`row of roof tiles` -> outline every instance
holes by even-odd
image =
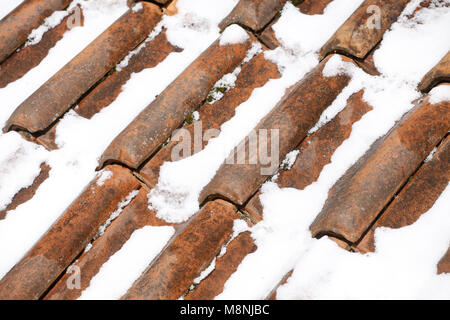
[[[222,165],[214,178],[203,190],[200,196],[201,210],[185,224],[170,224],[157,218],[156,213],[148,208],[147,193],[157,184],[161,163],[169,161],[174,142],[165,143],[172,133],[183,124],[190,113],[198,108],[204,131],[216,128],[233,117],[235,108],[248,99],[254,89],[279,76],[276,65],[260,54],[244,64],[234,87],[210,108],[205,107],[211,89],[217,81],[242,63],[251,44],[259,38],[268,47],[278,46],[271,27],[286,0],[241,1],[220,25],[223,29],[235,22],[248,29],[249,39],[243,43],[223,45],[216,41],[202,54],[116,137],[99,161],[99,168],[113,172],[112,178],[101,184],[94,180],[25,256],[0,282],[0,299],[77,299],[106,261],[124,245],[134,231],[147,225],[157,226],[172,225],[177,230],[169,243],[127,292],[123,299],[211,299],[222,292],[224,284],[245,256],[257,249],[248,231],[232,238],[234,219],[245,219],[249,225],[260,222],[263,214],[258,190],[268,177],[260,175],[260,164]],[[316,237],[329,236],[347,250],[365,252],[374,251],[373,232],[379,226],[399,228],[412,223],[432,206],[449,181],[448,158],[449,102],[431,103],[426,93],[437,85],[450,85],[449,53],[424,78],[419,88],[424,94],[415,107],[383,137],[335,184],[323,209],[311,226],[312,235]],[[330,162],[334,151],[349,137],[353,124],[373,108],[362,99],[363,91],[354,94],[336,117],[313,134],[307,135],[323,112],[350,82],[350,75],[325,76],[321,73],[327,62],[335,53],[371,74],[377,74],[372,55],[384,33],[402,12],[408,1],[386,1],[366,0],[322,48],[320,64],[290,89],[268,115],[257,125],[256,129],[278,128],[280,132],[280,158],[295,149],[301,152],[290,170],[280,169],[277,184],[281,187],[304,188],[317,179],[323,167]],[[119,73],[113,69],[128,53],[145,40],[162,16],[161,8],[145,1],[141,11],[130,10],[17,108],[5,126],[4,131],[17,130],[26,138],[55,150],[55,129],[59,119],[71,108],[81,116],[89,118],[114,100],[132,73],[156,66],[171,52],[181,50],[168,42],[164,31],[145,45]],[[33,0],[25,2],[0,22],[0,34],[8,45],[2,48],[0,82],[4,85],[20,77],[38,63],[65,32],[64,23],[48,32],[40,43],[14,53],[30,32],[55,10],[64,9],[71,2]],[[33,185],[19,192],[0,217],[30,198],[48,175],[49,167],[44,164]],[[140,192],[99,238],[97,232],[121,202],[135,189]],[[366,9],[375,3],[384,7],[380,29],[361,28],[368,18]],[[64,273],[76,259],[83,275],[81,289],[70,289],[65,285],[69,275]],[[304,14],[319,14],[330,1],[305,1],[296,4]],[[216,268],[205,280],[193,287],[194,279],[217,257]],[[439,265],[439,272],[450,272],[448,252]],[[432,160],[424,163],[425,158],[437,145],[437,150]],[[219,256],[222,246],[227,246],[226,254]],[[185,128],[192,131],[196,125],[187,123]],[[90,242],[93,249],[83,251]],[[170,1],[156,1],[166,6]],[[21,66],[15,70],[7,64]]]

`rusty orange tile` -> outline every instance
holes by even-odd
[[[288,152],[292,150],[304,139],[308,132],[318,121],[322,112],[332,103],[340,92],[349,83],[349,76],[341,75],[333,77],[325,77],[321,74],[328,59],[326,59],[294,86],[288,92],[264,119],[255,128],[256,133],[261,129],[269,130],[274,129],[279,130],[279,155],[282,160]],[[264,166],[256,159],[249,159],[248,136],[242,143],[245,147],[245,164],[222,164],[213,180],[203,189],[199,198],[200,204],[207,199],[221,198],[229,200],[239,206],[244,205],[249,198],[253,195],[268,177],[261,174],[261,170]],[[267,145],[271,146],[272,136],[268,133]],[[235,160],[239,150],[235,149],[232,153]],[[347,62],[350,59],[344,58]],[[260,146],[259,142],[258,151]]]
[[[325,8],[334,0],[305,0],[296,5],[296,7],[298,7],[302,13],[306,14],[311,15],[323,14]]]
[[[81,25],[83,25],[84,18],[81,8],[77,10],[74,10],[55,27],[44,33],[40,42],[36,44],[27,46],[14,53],[0,65],[0,89],[22,77],[29,71],[38,65],[46,57],[48,53],[70,28],[68,22],[76,14],[81,13],[80,20]]]
[[[120,93],[124,84],[130,79],[132,73],[137,73],[145,69],[154,67],[162,61],[172,52],[177,52],[182,50],[173,46],[168,42],[165,30],[151,41],[150,41],[135,55],[130,58],[128,65],[119,72],[116,71],[107,77],[94,88],[78,103],[78,107],[73,110],[78,114],[89,119],[95,114],[112,103]],[[55,142],[56,134],[56,129],[57,123],[44,134],[37,137],[35,141],[42,145],[49,150],[54,150],[58,148]]]
[[[345,108],[340,112],[330,121],[302,142],[298,149],[300,153],[290,170],[282,171],[276,182],[281,187],[289,187],[296,188],[301,190],[312,183],[317,180],[324,166],[330,163],[335,150],[350,136],[353,124],[361,119],[363,115],[372,110],[371,106],[363,100],[364,91],[361,90],[350,97]]]
[[[175,238],[160,255],[147,269],[122,298],[126,300],[173,300],[177,299],[187,292],[192,283],[219,253],[221,249],[229,240],[233,232],[233,221],[240,218],[235,207],[224,201],[218,200],[206,204],[184,229]]]
[[[168,4],[166,8],[164,8],[164,13],[169,16],[174,15],[178,13],[177,2],[179,0],[174,0]]]
[[[55,141],[56,139],[56,131],[59,121],[52,125],[50,129],[43,134],[36,137],[34,137],[34,142],[35,142],[43,146],[48,150],[50,151],[58,149],[58,146]],[[26,131],[18,131],[21,133],[26,133]]]
[[[98,81],[134,48],[145,39],[161,17],[161,12],[158,6],[148,3],[143,3],[145,9],[134,12],[131,8],[111,26],[35,92],[16,109],[8,121],[4,130],[23,129],[33,133],[42,132],[61,116],[91,87]]]
[[[431,160],[424,163],[420,169],[411,178],[406,185],[360,242],[356,245],[356,249],[362,252],[371,252],[375,251],[374,234],[377,227],[386,227],[395,229],[407,226],[412,224],[418,220],[420,216],[428,211],[439,197],[444,190],[450,180],[450,137],[447,137],[441,144],[434,154]]]
[[[265,27],[275,16],[282,8],[286,1],[287,0],[240,0],[239,2],[232,11],[218,26],[223,29],[232,24],[237,24],[251,29],[254,31],[259,31]]]
[[[73,300],[79,298],[84,290],[88,287],[92,278],[97,274],[104,263],[108,261],[111,256],[121,249],[124,244],[128,241],[134,231],[149,225],[154,226],[162,226],[171,225],[157,218],[155,212],[149,210],[147,194],[149,193],[149,189],[144,186],[140,189],[139,193],[122,212],[118,218],[111,223],[102,236],[93,241],[91,249],[80,256],[75,264],[79,268],[82,275],[80,282],[80,289],[72,288],[67,288],[67,282],[71,274],[67,273],[62,276],[55,285],[44,298],[51,300]],[[183,225],[173,225],[176,230],[180,229]]]
[[[32,198],[41,184],[47,179],[49,175],[50,167],[46,163],[42,163],[40,167],[40,172],[38,176],[34,180],[31,186],[22,189],[13,197],[12,201],[4,210],[0,210],[0,220],[5,218],[8,211],[14,210],[20,205],[26,202]]]
[[[364,59],[369,52],[377,45],[382,38],[384,33],[397,19],[404,9],[409,0],[387,0],[383,1],[375,0],[366,0],[340,28],[336,32],[326,44],[322,48],[320,52],[320,57],[324,59],[329,53],[337,52],[352,56],[357,58]],[[377,14],[379,14],[380,19],[377,21]],[[379,25],[376,24],[379,20]]]
[[[214,84],[224,75],[233,71],[243,60],[255,37],[251,36],[243,43],[220,45],[220,40],[216,41],[205,51],[187,68],[145,109],[117,136],[103,154],[99,162],[99,168],[108,163],[121,163],[131,168],[137,169],[146,160],[168,139],[173,131],[182,125],[187,116],[197,108],[207,97]]]
[[[264,58],[264,53],[261,53],[244,65],[236,80],[235,87],[226,92],[223,98],[211,105],[207,101],[200,107],[199,112],[203,133],[210,129],[219,129],[222,124],[230,119],[234,116],[235,108],[248,99],[255,88],[263,86],[269,79],[280,77],[277,66]],[[165,161],[171,161],[171,153],[173,148],[177,145],[178,141],[170,141],[167,146],[163,147],[139,172],[139,176],[148,186],[152,187],[156,185],[158,181],[160,168]],[[184,127],[193,135],[195,124],[190,124]],[[191,149],[195,151],[193,138]],[[209,141],[202,141],[204,147]]]
[[[71,0],[29,0],[23,2],[9,14],[0,21],[0,42],[2,45],[0,48],[0,62],[2,62],[23,44],[24,44],[32,30],[40,26],[48,16],[50,16],[54,11],[63,10],[71,3]]]
[[[400,188],[414,172],[437,143],[445,136],[450,126],[450,102],[444,102],[437,104],[431,104],[428,97],[410,111],[383,137],[377,140],[365,155],[357,161],[331,189],[327,200],[321,212],[313,223],[310,228],[314,236],[332,235],[352,243],[357,242]]]
[[[353,57],[354,62],[362,69],[368,74],[377,76],[381,74],[375,65],[374,56],[375,51],[380,47],[380,43],[372,49],[366,56],[364,59]]]
[[[226,253],[221,257],[217,258],[214,270],[190,292],[185,296],[185,300],[212,300],[218,295],[223,292],[224,286],[229,277],[235,272],[245,257],[256,250],[256,246],[250,232],[244,232],[231,241],[227,248]]]
[[[445,82],[450,82],[450,50],[436,66],[425,75],[418,87],[419,90],[423,92],[427,92],[431,90],[435,86],[440,83]]]
[[[112,103],[120,93],[123,85],[130,79],[132,73],[137,73],[145,69],[155,67],[167,57],[171,52],[180,52],[182,49],[175,47],[167,40],[166,31],[164,30],[154,39],[146,43],[144,47],[135,55],[130,58],[128,65],[119,72],[115,71],[90,92],[87,96],[82,99],[75,110],[75,112],[84,117],[89,119],[95,114],[105,107]]]
[[[440,261],[438,264],[438,274],[449,273],[450,273],[450,246],[449,248],[444,256]]]
[[[278,288],[287,283],[288,279],[292,276],[293,270],[291,270],[291,271],[287,273],[277,285],[269,294],[266,299],[267,300],[277,300],[277,292]]]
[[[0,280],[0,300],[7,299],[38,299],[68,266],[93,238],[112,213],[118,208],[119,203],[125,199],[133,190],[139,189],[140,184],[128,170],[118,166],[111,166],[106,169],[112,171],[112,176],[101,185],[97,184],[98,180],[94,180],[85,190],[68,208],[55,223],[25,256],[22,260],[15,265],[4,278]]]

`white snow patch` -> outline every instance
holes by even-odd
[[[2,19],[12,11],[25,0],[2,0],[2,3],[0,7],[0,19]]]
[[[23,188],[31,186],[34,180],[40,173],[40,166],[47,158],[47,153],[44,148],[35,144],[25,140],[17,133],[12,133],[8,135],[0,135],[0,210],[4,210],[11,202],[15,194]]]
[[[193,119],[194,121],[198,121],[200,119],[200,115],[198,111],[195,111],[191,114],[193,115]]]
[[[216,260],[217,258],[215,257],[208,267],[204,270],[201,273],[198,277],[193,280],[193,285],[197,285],[213,272],[215,268],[216,264]]]
[[[137,278],[144,272],[146,268],[160,252],[174,234],[175,228],[166,226],[162,227],[145,226],[147,227],[134,231],[129,240],[124,244],[122,248],[113,255],[109,259],[101,268],[97,275],[91,279],[89,287],[84,290],[78,300],[115,300],[123,296]]]
[[[437,147],[435,147],[425,159],[424,162],[428,162],[432,160],[436,151],[437,151]]]
[[[288,1],[282,11],[280,19],[273,26],[277,39],[281,42],[282,46],[296,54],[302,55],[306,53],[316,53],[346,20],[361,4],[364,0],[333,0],[324,10],[323,15],[309,15],[301,13],[300,10]]]
[[[98,187],[104,185],[105,181],[109,180],[113,175],[113,172],[107,169],[103,169],[98,175],[98,178],[96,183]]]
[[[163,21],[160,21],[151,32],[147,38],[135,49],[129,52],[125,58],[116,66],[116,71],[119,72],[123,69],[128,66],[129,62],[129,61],[132,57],[140,52],[148,43],[156,38],[161,32],[163,28]],[[142,3],[138,3],[141,5],[142,7]]]
[[[143,6],[142,2],[140,2],[136,4],[132,7],[132,11],[134,12],[137,12],[141,10],[143,10]]]
[[[284,170],[290,170],[295,162],[300,151],[298,150],[293,150],[287,154],[284,160],[282,161],[281,166]]]
[[[220,45],[223,46],[227,45],[243,43],[248,39],[249,39],[249,35],[248,34],[243,28],[236,24],[231,25],[225,29],[220,38]]]
[[[104,233],[106,229],[122,212],[125,207],[137,196],[139,192],[138,190],[135,190],[129,193],[125,199],[118,204],[118,208],[114,211],[103,225],[99,227],[98,233],[94,236],[93,240],[95,240],[104,234]]]
[[[69,12],[68,10],[63,10],[65,11],[56,11],[51,15],[45,19],[43,24],[37,28],[35,29],[29,34],[27,42],[25,43],[25,47],[27,46],[34,45],[40,42],[44,34],[55,27],[61,23],[64,18],[68,16]]]
[[[171,16],[164,16],[164,24],[168,30],[167,35],[169,40],[172,44],[181,48],[189,48],[196,51],[198,57],[208,46],[220,36],[220,30],[218,26],[222,19],[228,15],[238,2],[238,0],[226,0],[222,1],[218,0],[179,0],[177,3],[178,14]]]
[[[450,30],[450,7],[444,7],[449,1],[435,1],[431,3],[429,8],[424,8],[415,13],[414,19],[408,19],[406,14],[412,13],[416,7],[420,4],[421,0],[414,0],[409,2],[402,16],[392,25],[390,30],[384,35],[382,47],[374,53],[375,65],[380,72],[387,76],[394,78],[400,78],[415,84],[444,57],[450,47],[450,38],[445,30]],[[404,48],[408,48],[407,52]]]
[[[89,243],[85,248],[84,253],[85,253],[89,252],[92,248],[93,247],[92,243]]]
[[[432,104],[437,104],[446,101],[450,101],[450,85],[439,85],[431,90],[429,94],[430,98],[429,97],[429,102]]]
[[[297,262],[294,273],[287,283],[278,290],[277,295],[279,299],[412,299],[448,299],[450,295],[450,274],[437,275],[437,264],[447,250],[450,244],[450,216],[447,211],[450,206],[450,185],[445,190],[429,211],[421,216],[417,222],[412,225],[400,229],[378,228],[375,235],[376,241],[376,252],[364,255],[351,253],[341,249],[327,239],[315,240],[310,249]]]

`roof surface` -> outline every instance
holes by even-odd
[[[409,1],[287,0],[204,0],[130,1],[10,0],[0,23],[0,122],[4,131],[0,134],[0,299],[184,299],[245,298],[262,299],[434,297],[450,299],[450,188],[449,147],[450,109],[450,2],[446,0]],[[379,289],[390,284],[389,292]]]

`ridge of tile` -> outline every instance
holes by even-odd
[[[83,25],[84,19],[81,7],[78,6],[79,9],[73,9],[58,25],[44,33],[40,42],[36,44],[32,44],[22,48],[18,51],[12,53],[10,57],[0,64],[0,88],[4,88],[10,83],[19,79],[25,75],[29,71],[38,65],[47,55],[51,48],[53,48],[58,41],[62,39],[65,33],[71,29],[68,22],[77,14],[80,14],[80,25]]]
[[[450,50],[440,61],[437,65],[433,67],[433,69],[428,72],[421,81],[418,87],[419,90],[423,92],[427,92],[431,90],[435,86],[443,82],[450,82]]]
[[[0,42],[2,45],[0,48],[0,62],[2,62],[26,41],[31,31],[36,28],[44,22],[45,18],[49,17],[54,11],[63,10],[69,5],[72,0],[29,0],[22,3],[0,21]]]
[[[355,247],[359,252],[371,252],[375,251],[375,242],[374,238],[375,230],[380,227],[386,227],[396,229],[410,225],[417,221],[421,215],[427,212],[433,205],[447,185],[450,178],[450,136],[447,136],[434,153],[431,160],[425,162],[415,174],[410,178],[408,182],[367,233]]]
[[[379,43],[385,32],[398,18],[410,0],[387,0],[383,1],[377,0],[365,0],[362,4],[336,32],[320,50],[320,58],[323,59],[329,54],[334,52],[343,53],[347,55],[361,59],[364,59],[369,52]]]
[[[133,73],[137,73],[146,68],[150,68],[154,67],[164,60],[171,52],[179,52],[181,49],[175,47],[168,42],[165,30],[164,30],[152,40],[144,44],[141,50],[129,59],[127,66],[121,68],[121,71],[115,71],[110,74],[106,78],[93,88],[79,102],[77,106],[74,110],[77,114],[89,120],[93,116],[112,103],[122,91],[122,87],[130,78]],[[46,133],[36,138],[36,142],[42,145],[49,150],[54,150],[58,148],[55,142],[57,122]]]
[[[250,29],[255,32],[259,31],[265,27],[283,7],[287,0],[241,0],[232,11],[219,25],[220,29],[224,29],[230,25],[235,23]]]
[[[313,236],[320,237],[325,234],[334,235],[351,243],[357,242],[377,217],[381,211],[436,145],[446,134],[450,125],[450,102],[443,102],[436,104],[431,104],[427,96],[422,102],[418,104],[399,121],[386,135],[378,139],[370,148],[336,183],[330,190],[328,198],[322,210],[310,227]]]
[[[32,133],[42,132],[60,117],[87,91],[134,48],[145,39],[161,17],[161,12],[158,6],[144,2],[143,10],[135,11],[130,9],[82,51],[28,98],[16,109],[7,122],[4,131],[9,131],[16,128],[23,129]]]

